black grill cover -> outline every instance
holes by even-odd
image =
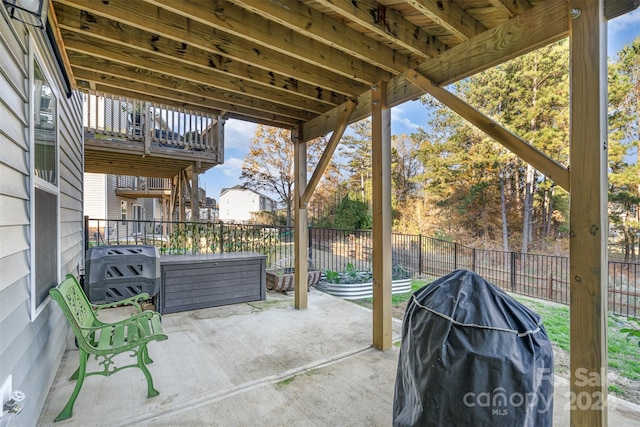
[[[402,340],[398,363],[393,410],[393,426],[551,426],[553,413],[553,355],[551,343],[542,324],[541,317],[474,272],[463,270],[457,270],[414,292],[404,317]]]

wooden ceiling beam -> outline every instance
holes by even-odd
[[[444,52],[437,58],[427,61],[415,69],[436,84],[444,86],[543,46],[567,36],[569,31],[569,16],[568,5],[565,0],[548,0],[507,21],[501,25],[485,32]],[[407,101],[419,98],[424,92],[407,80],[405,73],[387,82],[387,105],[392,107]],[[334,129],[341,111],[345,108],[344,104],[303,124],[301,140],[306,141],[326,134]],[[351,123],[362,119],[371,115],[371,92],[367,91],[357,98],[357,106],[351,117]]]
[[[95,82],[109,87],[121,87],[133,91],[168,99],[174,99],[185,104],[191,104],[200,108],[213,108],[222,111],[233,111],[238,113],[247,114],[254,109],[266,112],[265,116],[275,111],[280,115],[296,121],[308,120],[314,115],[304,110],[290,108],[267,101],[257,102],[250,99],[242,100],[238,97],[229,100],[221,91],[211,90],[193,83],[184,81],[182,85],[173,89],[167,88],[167,79],[154,73],[144,74],[126,71],[115,74],[90,68],[80,68],[77,64],[73,69],[78,79]]]
[[[135,99],[139,99],[178,108],[189,109],[215,115],[220,115],[227,119],[231,118],[283,128],[289,128],[298,123],[296,120],[273,113],[250,109],[249,110],[236,106],[231,110],[225,110],[218,108],[214,105],[200,105],[191,100],[178,99],[169,91],[165,90],[163,96],[152,93],[154,87],[142,88],[135,86],[129,88],[107,84],[102,82],[95,82],[95,89],[92,89],[87,81],[79,80],[77,85],[80,89],[85,91],[94,90],[101,92]]]
[[[483,24],[479,22],[464,10],[456,3],[452,1],[432,0],[408,0],[409,4],[422,14],[437,24],[445,29],[453,35],[463,41],[467,40],[481,33],[487,29]]]
[[[384,44],[372,39],[334,19],[327,16],[299,2],[282,2],[243,0],[230,0],[241,7],[313,40],[340,50],[347,54],[371,63],[390,73],[385,78],[389,78],[417,65],[417,61],[412,60],[407,56],[401,54]],[[170,4],[173,0],[155,0]],[[369,85],[378,80],[368,81]],[[257,38],[264,37],[258,33]],[[378,75],[385,74],[379,71]]]
[[[117,25],[107,19],[97,16],[87,17],[85,13],[75,9],[74,12],[63,11],[58,17],[60,26],[63,30],[88,36],[97,43],[112,46],[108,49],[115,52],[118,57],[125,62],[130,58],[144,68],[144,61],[156,63],[160,61],[166,64],[165,74],[175,74],[170,70],[178,68],[183,74],[187,67],[193,70],[194,80],[200,75],[205,75],[210,85],[241,94],[243,96],[249,94],[260,99],[280,101],[282,105],[295,107],[320,113],[328,110],[346,98],[340,96],[334,97],[306,84],[301,84],[301,88],[294,92],[275,85],[276,81],[285,84],[281,78],[252,70],[241,64],[235,63],[236,67],[222,63],[227,70],[222,69],[220,63],[216,64],[218,58],[194,48],[123,24]],[[129,54],[123,57],[122,52],[123,48]],[[229,70],[243,74],[237,75],[229,72]],[[304,97],[299,96],[300,91],[304,93]],[[181,67],[175,67],[178,62]]]
[[[332,47],[313,39],[292,32],[284,26],[269,21],[264,17],[238,7],[226,1],[214,0],[207,2],[177,2],[173,0],[144,0],[147,2],[185,17],[189,17],[191,21],[211,26],[224,32],[230,38],[241,38],[244,44],[248,41],[252,44],[253,50],[258,52],[274,50],[289,57],[308,63],[343,76],[355,79],[363,83],[370,84],[372,78],[378,74],[395,75],[406,69],[409,60],[397,61],[398,54],[386,46],[381,46],[374,51],[364,49],[360,52],[348,52],[353,58]],[[295,4],[295,2],[288,2],[287,6]],[[358,33],[359,38],[364,38],[362,34]],[[251,3],[262,4],[261,1]],[[388,72],[382,72],[378,67]]]
[[[101,149],[97,144],[104,144],[106,140],[99,140],[95,145],[89,137],[85,143],[84,171],[91,173],[115,174],[120,175],[171,178],[185,168],[191,165],[193,161],[158,156],[132,152],[132,148],[130,143],[123,143],[121,148],[107,149]],[[209,167],[215,166],[215,164],[209,163],[204,163]]]
[[[54,8],[53,3],[50,2],[48,6],[47,18],[50,24],[55,41],[56,46],[57,45],[65,73],[66,73],[69,79],[69,83],[72,90],[76,90],[77,86],[73,74],[71,64],[67,56],[66,52],[64,48],[64,41],[60,32],[56,14]]]
[[[233,102],[236,98],[240,103],[253,103],[257,101],[250,98],[253,98],[282,105],[291,108],[297,108],[315,112],[327,111],[332,105],[319,100],[290,96],[271,87],[256,86],[253,82],[229,76],[221,76],[217,73],[208,73],[206,69],[192,65],[187,61],[182,61],[166,56],[162,56],[146,51],[142,51],[126,46],[112,44],[105,40],[93,38],[81,33],[69,32],[65,27],[63,31],[69,55],[75,55],[71,52],[78,52],[85,55],[110,61],[134,68],[151,71],[207,85],[225,91],[231,92],[227,97],[238,97],[228,100]]]
[[[105,2],[90,2],[78,0],[57,0],[55,8],[59,18],[64,15],[66,25],[77,27],[80,23],[88,27],[84,30],[97,32],[106,26],[110,29],[106,33],[117,40],[126,41],[133,27],[147,34],[153,34],[160,40],[164,38],[172,40],[178,45],[186,44],[186,50],[196,49],[204,52],[212,70],[233,73],[247,80],[254,80],[259,83],[285,89],[290,93],[298,91],[304,96],[313,91],[318,98],[317,87],[323,88],[325,98],[330,98],[332,93],[352,96],[366,89],[367,84],[355,82],[350,78],[354,72],[355,65],[345,64],[343,59],[336,67],[342,66],[341,72],[349,76],[333,73],[329,69],[308,63],[268,48],[250,49],[245,47],[245,40],[231,34],[225,33],[182,16],[149,4],[116,0]],[[125,34],[116,35],[120,28],[125,29]]]
[[[398,44],[423,60],[429,57],[435,57],[449,47],[433,36],[405,19],[402,15],[393,9],[385,7],[374,0],[360,0],[356,2],[348,0],[314,0],[351,21],[355,22],[381,37],[385,38],[388,42]]]
[[[604,14],[607,19],[610,20],[634,10],[640,6],[640,0],[605,0],[604,5]]]
[[[531,8],[531,3],[527,0],[487,0],[491,5],[500,11],[509,18],[513,17],[527,9]]]

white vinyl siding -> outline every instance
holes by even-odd
[[[85,173],[84,178],[84,200],[85,204],[84,209],[84,215],[94,219],[107,219],[107,211],[106,176],[105,174]]]
[[[76,274],[83,257],[82,187],[83,157],[80,95],[75,92],[69,100],[66,96],[57,67],[52,59],[42,31],[22,24],[9,18],[4,7],[0,6],[0,121],[0,243],[0,344],[0,385],[11,375],[13,390],[22,390],[27,397],[23,410],[13,421],[19,425],[36,425],[47,394],[55,376],[66,345],[68,326],[59,308],[53,303],[45,303],[36,317],[31,318],[32,248],[31,230],[33,217],[31,206],[33,196],[30,151],[32,146],[29,129],[32,119],[30,101],[32,88],[29,82],[30,62],[34,59],[29,47],[29,35],[34,34],[35,48],[42,57],[40,65],[50,77],[50,82],[58,94],[58,144],[57,179],[59,212],[57,224],[59,260],[58,276],[63,277],[67,272]]]
[[[230,188],[223,191],[220,196],[219,211],[219,219],[223,221],[247,221],[251,219],[251,213],[266,210],[272,211],[274,203],[272,200],[252,190],[240,188]]]

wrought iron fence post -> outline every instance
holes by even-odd
[[[457,270],[458,268],[458,243],[454,243],[454,270]]]
[[[510,280],[511,288],[512,291],[515,291],[516,279],[516,254],[515,252],[511,252],[511,261],[511,276]]]
[[[224,223],[220,222],[220,230],[219,239],[220,249],[220,253],[224,253],[223,238],[224,233],[223,231]]]
[[[418,256],[419,268],[418,266],[419,275],[421,276],[423,272],[422,267],[423,262],[422,255],[422,234],[419,234]]]
[[[312,258],[312,228],[310,225],[308,228],[308,257],[310,261]]]
[[[472,271],[476,272],[476,248],[472,248]]]

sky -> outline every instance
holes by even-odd
[[[224,188],[228,188],[242,183],[240,177],[243,160],[247,153],[249,144],[254,136],[257,125],[232,119],[225,123],[225,143],[224,164],[215,167],[200,176],[200,186],[206,189],[207,196],[219,201],[220,192]],[[410,101],[392,108],[391,114],[391,135],[415,133],[420,128],[427,128],[427,109],[420,101]],[[625,44],[631,43],[636,37],[640,36],[640,8],[632,12],[610,21],[608,27],[608,56],[612,57],[623,48]]]

